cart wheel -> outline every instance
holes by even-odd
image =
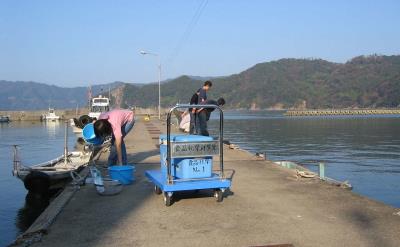
[[[167,207],[171,206],[172,204],[172,196],[169,195],[168,192],[164,192],[164,202]]]
[[[222,193],[221,189],[216,189],[214,192],[214,197],[215,197],[217,202],[222,202],[223,200],[223,191]]]
[[[155,194],[160,195],[162,192],[162,190],[156,185],[155,184],[154,189]]]

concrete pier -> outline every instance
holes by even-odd
[[[295,172],[276,165],[269,161],[260,160],[252,154],[242,150],[232,150],[225,146],[225,167],[236,170],[231,191],[227,194],[222,203],[217,203],[211,192],[205,191],[176,194],[174,204],[170,207],[164,206],[163,197],[153,192],[153,186],[144,176],[145,170],[159,167],[158,136],[160,132],[165,133],[165,126],[156,121],[146,122],[138,121],[133,130],[126,138],[129,161],[137,167],[135,183],[124,188],[121,194],[114,196],[101,196],[96,193],[93,185],[81,186],[50,227],[48,232],[36,246],[199,246],[264,246],[282,244],[290,244],[294,246],[400,246],[400,210],[325,183],[316,178],[310,179],[296,177]],[[105,165],[104,161],[98,163]]]

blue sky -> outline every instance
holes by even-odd
[[[184,74],[206,76],[217,76],[237,73],[257,63],[285,58],[317,57],[335,62],[344,62],[355,56],[375,53],[387,55],[400,54],[400,1],[267,1],[201,0],[161,1],[72,1],[44,1],[0,0],[0,80],[21,80],[41,82],[63,86],[80,86],[118,81],[141,83],[157,81],[157,61],[155,57],[139,55],[139,50],[145,50],[160,54],[163,71],[163,79],[175,77]],[[198,19],[194,18],[201,6],[205,6]],[[187,28],[193,19],[198,21],[189,29]]]

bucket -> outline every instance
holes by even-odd
[[[86,142],[90,144],[99,145],[103,143],[102,139],[100,137],[96,137],[94,130],[94,126],[93,123],[89,123],[83,128],[82,133],[83,138]]]
[[[118,180],[120,182],[125,185],[131,184],[135,179],[134,178],[135,167],[133,166],[127,165],[125,166],[110,166],[108,169],[110,177],[114,180]]]

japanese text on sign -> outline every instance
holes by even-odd
[[[219,153],[219,143],[218,141],[214,141],[212,142],[190,143],[189,142],[185,143],[171,143],[171,156],[174,157],[196,157],[209,156],[218,155]]]

